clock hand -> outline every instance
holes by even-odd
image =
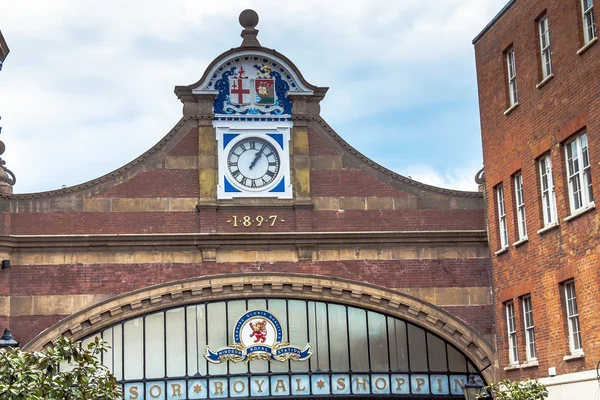
[[[255,165],[258,160],[261,156],[266,146],[263,145],[263,146],[260,151],[257,152],[254,158],[249,167],[249,169],[252,169]]]

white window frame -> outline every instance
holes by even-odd
[[[584,43],[586,44],[593,40],[596,36],[596,30],[594,18],[593,5],[593,0],[581,0],[582,12],[582,20],[584,39]]]
[[[508,237],[506,216],[504,200],[504,196],[503,185],[501,184],[495,188],[496,194],[498,211],[500,239],[501,249],[504,249],[508,247]]]
[[[551,55],[550,44],[549,27],[548,16],[546,15],[539,19],[538,23],[540,39],[541,64],[542,70],[542,75],[543,79],[545,79],[552,74],[552,68]]]
[[[588,146],[587,133],[583,132],[565,144],[565,152],[571,215],[579,211],[589,207],[594,203],[590,165]]]
[[[517,220],[519,240],[527,239],[526,219],[524,198],[523,189],[522,174],[523,173],[519,172],[514,175],[514,179],[516,206]]]
[[[524,328],[526,345],[526,358],[528,362],[532,362],[537,360],[537,357],[535,345],[535,335],[533,317],[532,304],[531,295],[526,296],[522,297],[523,315]]]
[[[540,178],[541,193],[543,209],[544,226],[546,227],[558,222],[555,191],[552,173],[552,163],[550,154],[547,154],[539,159],[538,164],[539,164]]]
[[[517,89],[516,76],[515,55],[514,48],[511,47],[510,49],[506,51],[507,74],[508,80],[509,97],[510,107],[518,103],[518,96]]]
[[[581,333],[579,321],[574,280],[571,280],[564,283],[564,289],[566,305],[567,322],[569,334],[569,346],[571,354],[583,353],[583,350],[581,338]]]
[[[516,319],[514,309],[514,305],[513,301],[510,301],[505,304],[506,321],[508,344],[509,361],[510,365],[518,364],[518,345],[516,331]]]

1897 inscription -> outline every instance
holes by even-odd
[[[276,223],[283,223],[286,221],[284,219],[280,218],[276,215],[272,215],[266,216],[259,215],[252,217],[248,215],[242,216],[235,216],[235,215],[230,218],[225,222],[232,224],[233,227],[243,227],[258,226],[256,227],[267,226],[272,227],[276,225]]]

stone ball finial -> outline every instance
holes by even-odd
[[[258,23],[259,19],[258,15],[255,11],[250,9],[245,9],[247,10],[242,11],[239,17],[239,22],[244,28],[241,34],[243,41],[240,47],[260,47],[260,43],[257,39],[258,30],[254,28]]]
[[[258,23],[259,21],[259,17],[257,13],[253,10],[251,9],[246,9],[241,12],[239,18],[239,24],[246,29],[254,29]]]

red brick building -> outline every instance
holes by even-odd
[[[282,54],[261,46],[257,39],[257,16],[249,10],[241,14],[243,44],[216,57],[196,84],[174,88],[183,106],[183,117],[162,140],[130,164],[90,182],[56,191],[30,194],[5,193],[0,200],[2,259],[10,260],[10,267],[0,270],[0,326],[9,328],[26,349],[37,350],[61,335],[84,340],[101,335],[113,348],[102,360],[124,385],[126,398],[202,398],[325,395],[397,396],[444,399],[463,398],[460,384],[472,373],[489,382],[493,377],[492,310],[489,261],[482,194],[441,189],[416,182],[376,164],[348,145],[320,116],[320,103],[328,89],[309,84],[295,65]],[[247,327],[258,328],[246,337]]]
[[[600,17],[599,9],[587,0],[530,1],[512,0],[474,40],[479,91],[487,205],[500,371],[502,377],[513,379],[536,377],[549,385],[551,399],[570,399],[575,394],[595,393],[597,385],[595,368],[600,356],[600,334],[598,330],[600,292],[598,283],[600,271],[598,260],[599,218],[593,198],[600,192],[598,184],[600,154],[600,53],[594,21]]]

